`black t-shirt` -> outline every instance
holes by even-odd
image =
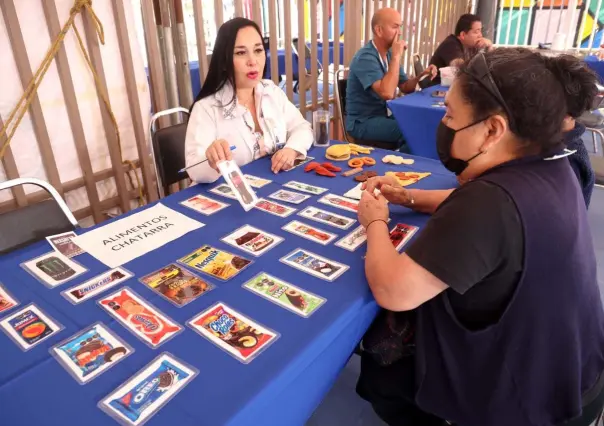
[[[515,204],[507,192],[498,186],[485,181],[474,181],[466,184],[456,190],[443,202],[406,251],[407,255],[450,287],[446,293],[455,314],[460,322],[468,329],[479,330],[497,322],[506,308],[515,290],[522,272],[524,252],[524,235],[518,211]]]
[[[434,64],[437,68],[448,67],[453,60],[460,59],[468,60],[474,53],[474,49],[465,49],[458,37],[451,33],[446,39],[441,42],[435,51],[430,61],[430,64]],[[440,84],[440,73],[433,81]]]

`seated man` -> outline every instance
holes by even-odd
[[[346,95],[346,129],[349,134],[356,139],[389,143],[392,149],[407,148],[404,144],[403,137],[395,119],[390,115],[385,101],[395,99],[397,87],[404,93],[414,92],[420,77],[431,74],[433,78],[436,74],[436,67],[431,67],[425,70],[421,76],[409,79],[401,67],[401,57],[406,47],[406,43],[400,39],[401,16],[395,9],[385,8],[376,12],[372,19],[373,40],[369,42],[356,53],[350,65]]]
[[[461,62],[469,59],[482,49],[490,49],[492,46],[492,42],[482,36],[482,24],[478,16],[471,14],[464,14],[459,19],[455,28],[455,34],[450,35],[440,43],[429,62],[439,68],[458,65]],[[440,83],[440,74],[433,80],[436,84]]]

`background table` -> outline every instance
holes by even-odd
[[[342,230],[310,221],[295,214],[283,219],[255,209],[246,214],[236,202],[205,191],[210,187],[198,185],[165,198],[161,203],[207,225],[123,266],[137,276],[124,283],[184,327],[185,331],[153,351],[96,305],[97,297],[73,307],[59,293],[108,269],[86,253],[73,259],[89,269],[86,274],[56,289],[48,289],[18,267],[20,263],[48,252],[51,247],[41,242],[0,258],[0,276],[3,283],[21,303],[20,308],[33,301],[66,328],[27,352],[22,352],[4,333],[0,332],[0,424],[9,426],[78,425],[92,426],[114,424],[112,420],[96,406],[99,401],[162,352],[166,351],[199,369],[199,375],[149,421],[147,425],[269,425],[288,426],[304,424],[330,388],[378,310],[366,283],[363,259],[365,245],[352,252],[330,245],[324,246],[282,231],[281,227],[292,220],[301,220],[343,237],[353,229]],[[252,259],[254,263],[232,280],[225,282],[208,279],[218,287],[182,308],[176,307],[137,281],[141,277],[189,253],[206,243]],[[243,314],[280,333],[282,337],[248,365],[242,364],[185,325],[188,320],[218,301],[222,301]],[[79,385],[49,353],[51,346],[100,320],[135,349],[133,354],[85,385]],[[262,271],[267,272],[326,298],[327,302],[309,318],[303,318],[242,288],[242,284]],[[342,194],[355,185],[352,178],[339,177],[332,179],[304,173],[300,168],[273,176],[269,170],[269,159],[265,158],[248,165],[243,171],[258,176],[273,179],[273,183],[257,191],[259,196],[266,197],[287,181],[296,180],[329,188],[331,193]],[[300,246],[351,267],[335,282],[326,282],[280,263],[278,259]],[[284,237],[285,241],[258,258],[245,254],[219,240],[245,223]],[[392,166],[378,161],[377,170],[427,170],[434,174],[414,186],[429,189],[453,187],[457,181],[436,161],[418,158],[413,166]],[[212,216],[205,216],[178,204],[199,192],[230,203],[230,207]],[[398,206],[392,209],[392,224],[399,222],[422,226],[428,217]],[[354,214],[317,203],[318,197],[314,196],[296,208],[316,205],[346,216]],[[316,148],[309,154],[323,159],[323,150]],[[385,153],[376,150],[374,157],[379,160]]]
[[[437,90],[447,90],[447,88],[440,86],[433,86],[422,91],[413,93],[388,102],[388,106],[396,120],[413,155],[435,159],[438,159],[436,148],[436,133],[438,125],[444,116],[445,112],[445,108],[433,104],[444,101],[444,98],[437,98],[432,96],[432,93]]]

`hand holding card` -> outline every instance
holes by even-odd
[[[249,211],[255,206],[258,201],[257,196],[237,165],[234,161],[222,161],[217,164],[218,168],[226,182],[232,190],[245,211]]]

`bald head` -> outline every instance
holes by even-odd
[[[377,27],[400,27],[402,19],[400,13],[396,10],[392,8],[382,8],[374,13],[371,22],[371,27],[374,34],[378,36]]]

